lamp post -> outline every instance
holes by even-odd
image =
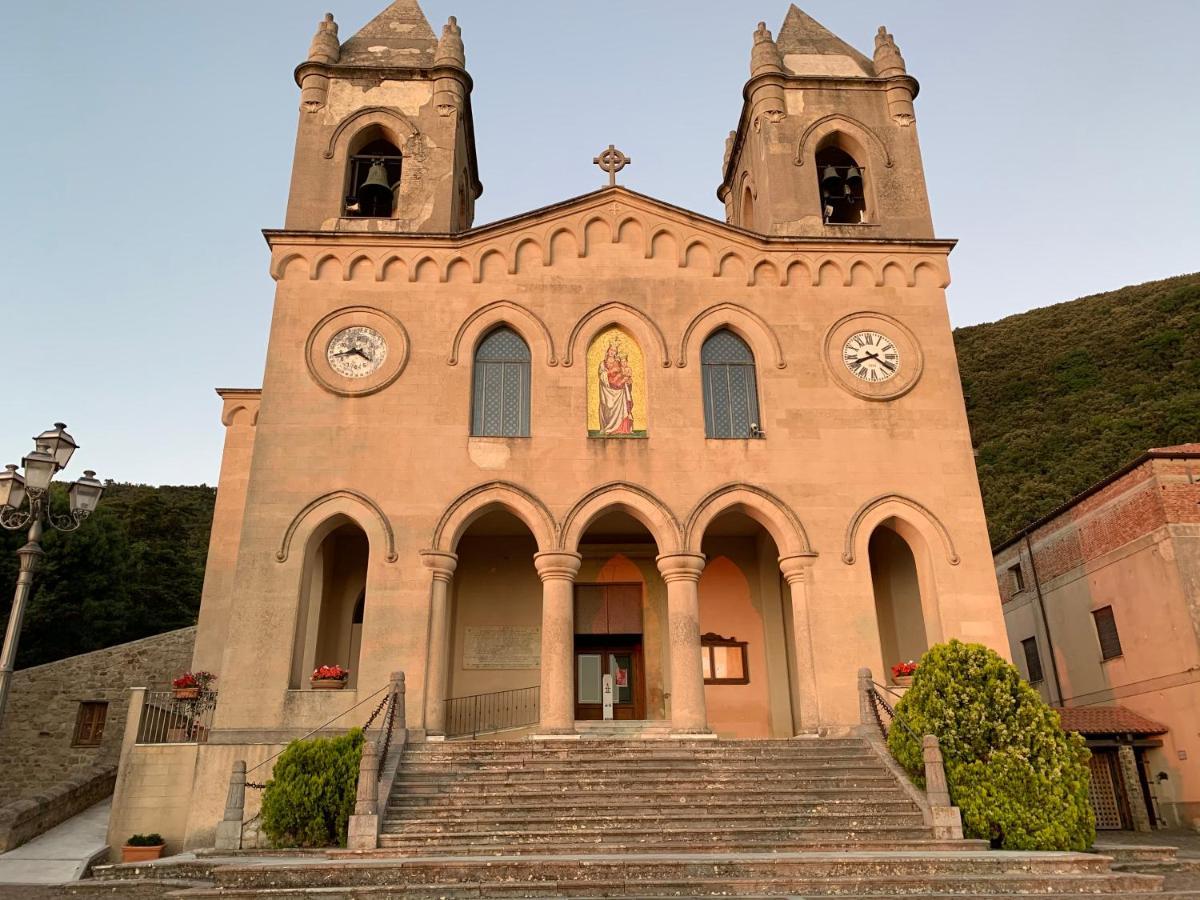
[[[34,438],[35,449],[22,459],[23,475],[10,463],[0,475],[0,527],[13,532],[28,527],[27,542],[17,553],[20,561],[19,572],[0,658],[0,724],[3,721],[25,608],[31,593],[34,573],[43,555],[41,543],[44,521],[60,532],[75,531],[95,509],[103,492],[103,487],[90,469],[68,487],[70,516],[56,515],[50,510],[49,489],[54,475],[65,468],[78,445],[66,431],[64,423],[56,423],[55,427]]]

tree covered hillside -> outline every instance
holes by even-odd
[[[1015,315],[993,323],[957,329],[955,338],[991,539],[998,543],[1150,448],[1200,440],[1200,273],[1129,287]]]
[[[196,624],[216,490],[206,486],[165,487],[125,484],[109,484],[97,510],[78,531],[66,534],[47,528],[42,544],[46,554],[35,576],[34,591],[21,634],[17,665],[22,668]],[[0,532],[0,628],[6,626],[18,565],[15,551],[25,543],[25,532]],[[55,509],[66,513],[65,491],[55,488]]]

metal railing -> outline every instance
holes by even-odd
[[[146,692],[136,740],[138,744],[207,743],[217,703],[217,692],[203,691],[194,697],[182,697],[171,691]]]
[[[919,744],[922,740],[902,717],[897,716],[894,706],[883,696],[885,691],[897,700],[901,697],[886,686],[870,680],[866,686],[868,695],[874,715],[875,721],[886,740],[892,727],[898,722]]]
[[[445,734],[447,738],[471,736],[508,730],[536,724],[540,718],[540,685],[533,687],[447,699],[445,703]]]

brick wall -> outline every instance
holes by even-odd
[[[50,787],[92,766],[117,765],[127,712],[129,689],[137,685],[160,690],[169,688],[170,679],[189,668],[197,629],[192,627],[18,671],[14,675],[6,716],[0,727],[0,796],[12,801]],[[107,713],[99,747],[72,747],[79,707],[82,701],[108,702]]]

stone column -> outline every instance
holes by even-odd
[[[681,733],[708,733],[700,645],[698,583],[705,565],[705,557],[701,554],[679,553],[659,555],[656,561],[667,587],[668,622],[671,684],[671,722],[673,731]]]
[[[790,636],[796,668],[796,707],[793,711],[795,734],[815,733],[820,725],[820,716],[809,612],[809,587],[815,555],[796,555],[779,558],[781,571],[789,586],[793,632]]]
[[[534,563],[543,584],[540,675],[540,732],[546,734],[571,734],[575,732],[574,660],[574,583],[583,559],[578,553],[552,551],[534,554]]]
[[[445,734],[445,704],[450,651],[449,644],[449,588],[457,563],[457,555],[450,553],[427,551],[421,554],[423,564],[432,572],[430,612],[429,645],[427,651],[427,664],[425,716],[425,725],[427,733],[436,735]]]
[[[1134,830],[1138,832],[1148,832],[1152,831],[1149,815],[1142,790],[1135,753],[1129,744],[1121,744],[1118,748],[1118,759],[1122,776],[1122,785],[1132,820]]]

